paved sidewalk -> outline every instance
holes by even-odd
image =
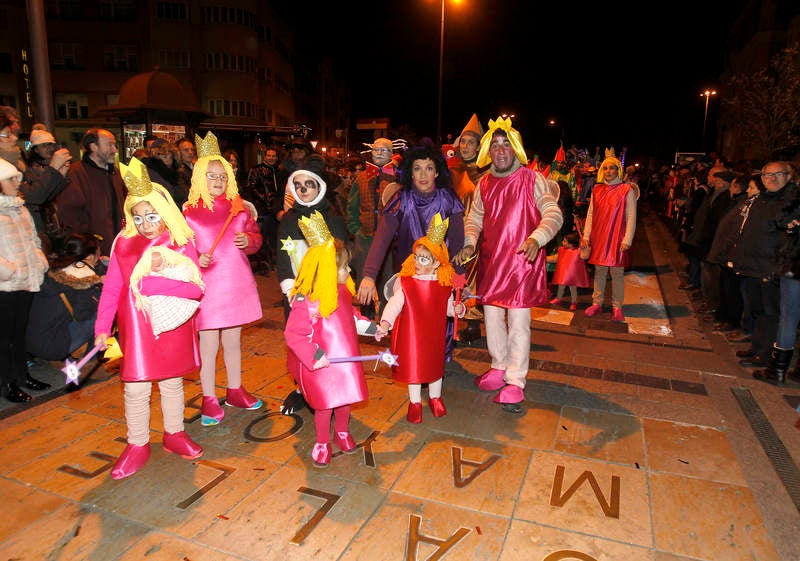
[[[386,367],[367,365],[370,400],[354,408],[351,429],[359,447],[354,455],[336,452],[328,469],[313,468],[309,454],[314,442],[313,420],[307,408],[290,417],[278,414],[280,401],[294,386],[285,369],[282,310],[275,277],[258,277],[265,318],[243,329],[244,384],[265,401],[266,409],[250,412],[226,407],[226,418],[214,428],[199,424],[200,385],[196,376],[185,379],[187,431],[206,449],[203,458],[191,462],[161,451],[161,422],[157,395],[152,405],[153,453],[148,465],[128,480],[114,481],[108,471],[125,444],[122,388],[112,368],[98,370],[78,392],[66,392],[59,364],[39,363],[31,373],[54,384],[52,391],[38,393],[33,405],[0,405],[0,493],[11,507],[0,524],[0,559],[94,561],[243,561],[297,559],[350,561],[495,560],[800,561],[800,498],[798,405],[800,387],[777,388],[757,381],[734,358],[737,349],[694,312],[699,303],[677,288],[684,262],[667,230],[656,217],[642,211],[632,272],[626,275],[626,325],[609,321],[609,312],[590,319],[582,315],[590,296],[581,293],[581,310],[567,317],[559,309],[534,311],[531,363],[522,415],[507,414],[473,383],[490,364],[483,344],[457,348],[443,383],[448,415],[434,419],[426,405],[420,426],[406,422],[407,387],[393,383]],[[224,396],[225,375],[221,357],[218,363],[218,395]],[[379,345],[363,340],[364,354],[373,354]]]

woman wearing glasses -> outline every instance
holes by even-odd
[[[198,159],[194,166],[190,192],[183,212],[187,221],[196,234],[196,244],[200,254],[199,261],[205,285],[205,294],[197,318],[199,333],[201,360],[200,376],[203,395],[201,423],[204,427],[218,424],[225,416],[215,393],[216,361],[221,339],[227,380],[225,405],[251,410],[259,409],[263,403],[243,387],[241,371],[241,336],[242,326],[262,318],[262,308],[248,256],[257,252],[263,241],[257,221],[257,212],[252,204],[241,198],[230,163],[221,155],[216,137],[210,131],[204,140],[196,136]]]

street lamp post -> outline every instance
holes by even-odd
[[[707,121],[709,102],[710,97],[718,93],[714,90],[708,90],[708,89],[701,93],[701,97],[705,97],[705,106],[703,126],[703,130],[701,150],[705,153],[706,139]]]
[[[444,38],[445,12],[445,0],[441,0],[441,15],[440,38],[439,68],[438,83],[438,100],[437,123],[437,142],[441,144],[442,140],[442,110],[443,88],[443,60]]]

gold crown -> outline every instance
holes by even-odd
[[[443,221],[440,214],[436,213],[432,218],[427,232],[427,236],[431,242],[437,245],[442,244],[445,238],[449,224],[449,218]]]
[[[153,187],[146,168],[142,162],[135,157],[133,157],[127,166],[120,162],[119,165],[121,175],[128,191],[129,195],[136,197],[144,197],[152,191]]]
[[[318,247],[323,245],[333,239],[328,227],[322,215],[317,210],[309,217],[302,216],[298,221],[299,226],[310,247]]]
[[[208,156],[221,155],[217,137],[210,131],[206,135],[205,139],[201,139],[196,133],[195,137],[195,141],[198,158]]]

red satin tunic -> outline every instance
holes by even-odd
[[[625,236],[626,224],[626,198],[632,187],[627,183],[622,183],[611,185],[601,183],[594,186],[592,192],[592,216],[590,242],[591,252],[588,262],[592,264],[615,267],[629,267],[631,263],[631,257],[630,250],[622,251],[621,244]]]
[[[574,286],[584,288],[591,286],[591,283],[586,262],[580,258],[580,249],[560,247],[558,250],[558,257],[555,270],[552,279],[552,285]]]
[[[446,325],[448,301],[453,287],[442,286],[437,280],[426,280],[409,277],[398,277],[405,298],[403,308],[392,327],[391,351],[398,356],[398,365],[392,367],[392,378],[398,382],[419,384],[433,382],[443,377],[444,371]]]

